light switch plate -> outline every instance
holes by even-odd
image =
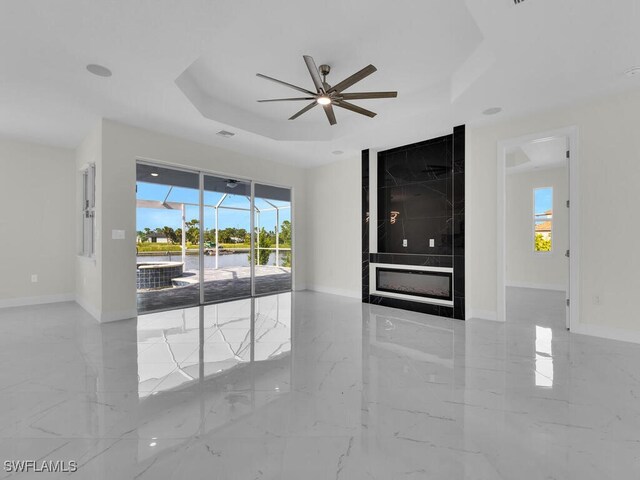
[[[113,231],[112,229],[112,239],[116,240],[120,240],[125,239],[125,230],[118,230],[114,229]]]
[[[403,239],[403,247],[407,247],[408,246],[408,242],[407,239]]]
[[[435,247],[435,240],[433,239],[429,239],[429,247]]]

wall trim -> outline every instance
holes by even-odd
[[[504,320],[498,319],[496,311],[484,310],[479,309],[467,308],[466,311],[465,320],[475,319],[479,319],[483,320],[504,322]]]
[[[138,315],[137,310],[119,310],[121,311],[107,312],[102,312],[100,315],[100,323],[108,323],[122,320],[126,320],[130,319],[137,318]]]
[[[99,310],[94,307],[88,302],[83,298],[79,296],[76,296],[75,300],[77,304],[93,317],[96,321],[100,321],[100,314]]]
[[[316,285],[308,285],[306,290],[316,292],[330,294],[344,297],[353,298],[357,299],[361,301],[362,299],[362,293],[359,291],[345,289],[341,289],[332,287],[328,287]]]
[[[550,290],[559,291],[567,291],[567,286],[563,284],[540,284],[527,282],[513,281],[507,281],[505,284],[506,287],[529,288],[534,289]]]
[[[640,331],[636,331],[593,324],[574,323],[571,329],[571,333],[585,335],[600,338],[638,344],[640,344]]]
[[[4,299],[0,299],[0,308],[5,308],[25,306],[66,302],[75,301],[76,297],[72,292],[67,294],[58,294],[29,297],[21,297]]]

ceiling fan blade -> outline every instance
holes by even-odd
[[[257,100],[257,102],[271,102],[286,101],[290,101],[315,100],[315,97],[301,97],[297,98],[289,98],[271,99]]]
[[[318,93],[326,94],[324,86],[317,67],[314,60],[311,56],[305,55],[303,57]]]
[[[316,92],[312,92],[308,90],[288,83],[259,73],[257,73],[256,76],[287,86],[294,89],[312,96],[316,95]]]
[[[308,105],[289,118],[289,120],[293,120],[297,118],[308,111],[312,108],[319,104],[315,101],[314,101]]]
[[[337,121],[331,104],[327,104],[329,105],[323,105],[324,110],[326,114],[330,124],[333,125],[337,124]]]
[[[341,82],[335,85],[330,89],[328,93],[335,92],[341,92],[356,83],[377,71],[376,67],[370,64]]]
[[[393,98],[397,98],[397,91],[389,91],[387,92],[372,92],[350,93],[342,93],[338,96],[346,100],[365,99]]]
[[[372,118],[376,116],[377,114],[373,112],[350,103],[341,100],[332,102],[337,106]]]

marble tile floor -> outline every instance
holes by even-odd
[[[79,466],[77,473],[12,473],[0,469],[0,478],[155,479],[345,479],[519,479],[640,479],[640,345],[569,334],[563,325],[562,293],[510,288],[507,323],[472,320],[464,322],[363,304],[357,300],[309,291],[141,316],[132,320],[99,325],[74,303],[0,309],[0,460],[4,461],[76,461]]]

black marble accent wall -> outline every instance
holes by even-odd
[[[448,255],[452,254],[452,155],[452,135],[378,153],[378,253]],[[428,246],[431,238],[434,242],[434,247]]]
[[[363,151],[363,300],[372,303],[459,319],[465,319],[464,304],[465,299],[464,280],[464,208],[465,126],[454,127],[453,134],[380,152],[377,159],[377,172],[369,172],[369,151]],[[415,302],[369,294],[369,262],[403,265],[420,265],[438,267],[453,267],[453,307],[427,303]],[[369,175],[377,175],[377,217],[378,247],[377,253],[369,253],[368,229],[365,225],[369,208]]]
[[[453,283],[454,293],[454,312],[453,317],[459,319],[465,320],[465,125],[454,127],[453,134],[453,219],[452,225],[453,243],[453,252],[452,250],[454,273]]]
[[[369,160],[369,149],[362,151],[362,301],[369,304],[369,253],[370,249],[369,244]]]

